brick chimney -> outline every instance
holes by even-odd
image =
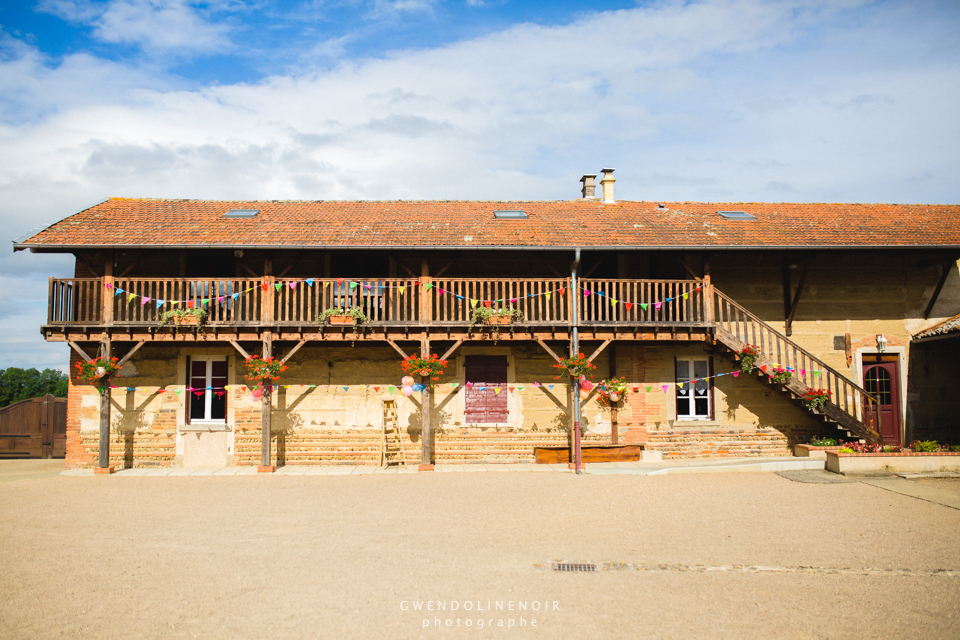
[[[586,174],[581,177],[582,187],[582,197],[585,199],[591,199],[595,198],[595,182],[596,174]]]
[[[615,203],[614,194],[614,184],[615,180],[612,175],[615,169],[611,168],[605,168],[601,170],[603,177],[600,182],[602,189],[602,203]]]

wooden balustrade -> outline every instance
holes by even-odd
[[[277,279],[274,300],[274,317],[277,324],[313,324],[324,310],[334,308],[360,308],[371,324],[411,325],[420,323],[420,305],[423,292],[417,280],[392,278],[374,279],[325,279],[315,278],[311,284],[303,279]]]
[[[878,425],[873,424],[874,411],[869,410],[878,401],[875,397],[840,373],[793,342],[722,293],[714,289],[712,301],[716,331],[719,337],[726,337],[728,344],[741,348],[747,345],[755,345],[759,350],[761,363],[767,363],[767,375],[772,374],[771,367],[780,367],[791,370],[791,380],[802,385],[793,387],[800,393],[803,388],[827,390],[831,392],[830,402],[847,415],[878,433]]]
[[[580,285],[579,320],[581,324],[601,323],[618,324],[653,324],[679,326],[705,324],[704,307],[704,284],[699,280],[642,280],[582,279]]]
[[[507,279],[497,280],[474,278],[443,278],[433,280],[430,292],[432,319],[435,324],[470,324],[476,307],[488,307],[494,310],[513,309],[523,314],[521,325],[570,325],[570,316],[568,298],[570,294],[568,279]]]
[[[49,278],[48,305],[48,324],[55,325],[86,324],[96,324],[100,322],[103,304],[104,286],[100,278],[82,278],[60,279]]]
[[[176,308],[202,308],[206,310],[206,324],[250,325],[261,322],[262,299],[268,294],[261,289],[262,280],[258,278],[213,279],[209,278],[174,279],[164,278],[116,278],[112,290],[105,290],[106,294],[112,296],[113,323],[119,325],[137,325],[157,323],[164,312]]]

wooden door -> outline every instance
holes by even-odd
[[[478,355],[465,357],[465,378],[470,384],[465,390],[465,421],[469,423],[504,423],[508,421],[507,356],[487,356]]]
[[[901,444],[900,439],[901,423],[899,401],[899,368],[896,356],[879,356],[864,355],[863,372],[864,388],[873,395],[879,398],[880,435],[884,444]],[[867,409],[868,419],[873,419],[876,425],[875,411]]]

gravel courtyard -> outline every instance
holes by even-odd
[[[510,473],[255,477],[61,477],[55,461],[0,461],[0,548],[4,562],[0,586],[0,638],[502,638],[960,638],[960,511],[856,482],[799,482],[771,473],[653,476]],[[595,573],[554,572],[552,561],[599,563]]]

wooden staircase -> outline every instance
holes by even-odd
[[[766,366],[770,375],[776,366],[791,370],[792,375],[782,389],[806,409],[826,422],[847,433],[847,437],[860,438],[872,443],[880,443],[879,425],[874,423],[878,414],[876,397],[790,340],[759,318],[713,287],[708,288],[713,291],[708,300],[712,312],[716,341],[728,349],[727,355],[732,358],[748,345],[756,345],[760,354],[755,364],[757,368]],[[829,390],[832,395],[822,411],[810,408],[799,399],[808,388]],[[769,376],[767,381],[774,384]]]

